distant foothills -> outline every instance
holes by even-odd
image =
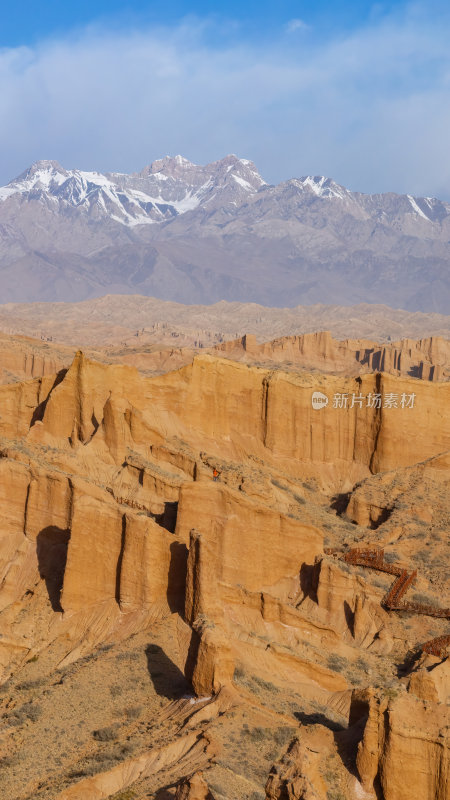
[[[39,161],[0,190],[0,302],[77,301],[109,294],[139,294],[184,303],[214,303],[221,300],[259,303],[266,306],[292,306],[320,303],[332,304],[381,303],[411,311],[450,313],[450,202],[391,193],[370,195],[350,191],[324,176],[295,178],[273,186],[264,181],[251,161],[231,155],[205,166],[196,165],[180,156],[162,158],[134,174],[90,172],[66,169],[54,161]]]

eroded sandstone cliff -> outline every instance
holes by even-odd
[[[171,374],[146,379],[130,366],[97,364],[79,352],[68,370],[0,388],[0,666],[4,685],[1,703],[7,732],[2,740],[4,795],[9,800],[187,797],[217,800],[271,798],[406,800],[417,785],[424,800],[443,800],[448,790],[448,749],[444,712],[446,655],[418,657],[423,640],[445,636],[445,619],[399,615],[382,607],[389,577],[352,566],[324,553],[324,549],[379,543],[408,566],[429,540],[432,556],[422,559],[416,585],[435,607],[441,605],[446,523],[449,513],[450,385],[383,374],[350,377],[273,371],[207,355]],[[352,402],[349,397],[397,396],[396,406]],[[330,399],[326,407],[313,409],[312,392],[320,391]],[[414,396],[414,404],[402,407],[401,396]],[[48,760],[37,759],[44,742]],[[349,398],[340,408],[336,396]]]

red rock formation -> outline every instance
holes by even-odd
[[[175,796],[175,800],[214,800],[213,796],[209,790],[208,786],[201,773],[196,773],[191,777],[186,779],[178,786]]]
[[[391,668],[406,639],[379,604],[385,590],[376,592],[366,578],[323,554],[324,531],[335,545],[361,531],[330,515],[327,494],[352,485],[354,479],[407,464],[412,471],[426,454],[434,461],[431,470],[445,486],[445,448],[450,448],[450,422],[446,413],[450,387],[389,376],[364,375],[361,379],[296,375],[255,368],[206,355],[176,373],[152,379],[143,378],[133,368],[95,364],[79,353],[67,373],[0,388],[0,582],[0,621],[9,633],[0,639],[0,667],[5,678],[40,654],[64,667],[105,641],[122,642],[137,631],[150,632],[157,619],[173,633],[173,666],[188,677],[198,697],[185,702],[234,692],[260,715],[288,715],[289,726],[316,727],[327,753],[335,753],[331,713],[345,720],[353,683],[361,684],[373,670],[380,676],[386,655]],[[426,800],[444,800],[446,765],[441,746],[443,679],[428,672],[410,679],[410,693],[388,705],[381,695],[354,697],[351,722],[359,723],[362,740],[357,759],[359,774],[368,792],[377,780],[387,800],[402,800],[416,783]],[[273,756],[282,771],[272,773],[267,797],[322,797],[327,788],[320,778],[320,757],[302,736],[288,758]],[[105,797],[128,786],[156,762],[148,755],[129,760],[129,773],[122,765],[64,790],[62,797]],[[415,392],[416,404],[410,409],[361,406],[312,409],[311,394],[318,386],[324,393]],[[395,774],[395,761],[405,757],[407,740],[415,758],[412,776]],[[209,724],[213,716],[205,701],[195,722]],[[379,567],[385,564],[378,551],[363,563]],[[203,768],[197,761],[172,782]],[[219,467],[219,481],[212,482],[212,466]],[[296,717],[291,713],[296,703],[303,704]],[[188,748],[198,747],[197,731]],[[404,600],[396,590],[395,605]],[[433,719],[425,705],[433,703]]]
[[[364,789],[370,792],[376,780],[385,800],[410,800],[412,787],[415,795],[423,800],[446,800],[448,794],[449,768],[447,720],[445,706],[422,701],[411,695],[402,694],[390,702],[373,690],[355,691],[350,714],[350,725],[365,717],[363,737],[358,747],[357,766]]]
[[[394,375],[413,376],[429,381],[439,381],[449,377],[450,351],[450,342],[439,337],[417,340],[408,339],[383,345],[366,340],[353,339],[335,340],[327,330],[320,332],[284,337],[259,344],[255,336],[248,334],[238,340],[226,342],[216,347],[216,351],[226,353],[228,357],[252,361],[286,363],[307,369],[320,369],[325,372],[353,375],[364,372],[382,372]]]

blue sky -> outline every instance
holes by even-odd
[[[70,168],[133,171],[166,154],[181,154],[201,164],[233,152],[254,160],[266,180],[274,182],[306,174],[327,174],[350,188],[365,191],[399,191],[450,198],[450,160],[447,153],[450,136],[450,4],[441,0],[409,2],[305,2],[192,3],[97,0],[72,2],[27,0],[4,8],[0,30],[0,183],[5,183],[38,158],[53,158]]]
[[[160,24],[172,25],[189,16],[200,19],[211,18],[229,23],[229,34],[234,22],[234,36],[246,37],[272,35],[276,27],[283,28],[292,20],[300,20],[323,31],[339,28],[351,28],[388,11],[405,7],[405,2],[376,3],[365,0],[348,0],[340,3],[330,0],[318,0],[306,2],[294,2],[290,0],[264,0],[248,2],[193,2],[189,3],[173,0],[169,3],[144,0],[79,0],[72,2],[61,0],[24,0],[10,6],[3,14],[0,32],[0,45],[13,46],[34,43],[45,37],[62,35],[70,29],[82,27],[96,20],[108,25],[117,26],[149,25]]]

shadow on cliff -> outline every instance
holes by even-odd
[[[70,537],[70,531],[59,528],[55,526],[48,526],[40,531],[36,540],[36,548],[39,573],[41,578],[45,580],[46,587],[49,599],[53,610],[57,612],[63,612],[60,600],[64,577],[67,559],[68,544]]]
[[[164,505],[164,512],[154,517],[155,521],[161,526],[170,532],[174,534],[177,520],[178,506],[178,501],[167,501]]]
[[[334,739],[337,751],[343,765],[353,776],[360,780],[360,776],[358,772],[356,761],[358,746],[362,739],[367,721],[367,713],[364,716],[349,727],[334,731]],[[373,789],[376,800],[383,800],[384,796],[379,783],[379,775],[375,777]]]
[[[147,666],[150,677],[154,687],[158,695],[163,696],[171,700],[176,700],[187,694],[192,694],[192,687],[178,667],[174,664],[161,647],[155,644],[149,644],[145,650],[147,661]]]
[[[391,516],[394,510],[394,506],[392,505],[381,509],[379,514],[376,520],[372,520],[370,523],[370,529],[375,530],[387,521]]]
[[[317,602],[317,589],[320,571],[320,564],[310,564],[303,563],[301,567],[299,577],[301,590],[304,596],[309,598],[316,602]]]
[[[170,546],[170,562],[168,575],[167,598],[169,607],[172,613],[182,613],[184,609],[185,596],[188,553],[188,549],[185,544],[178,542],[173,542]]]
[[[44,416],[46,407],[52,392],[63,380],[68,370],[67,369],[63,369],[58,372],[56,376],[53,384],[45,399],[35,408],[30,424],[30,428],[34,426],[37,421],[42,421]]]
[[[336,511],[336,516],[343,516],[345,513],[349,504],[352,492],[350,491],[345,493],[335,494],[331,499],[330,508]]]
[[[295,711],[294,715],[298,721],[305,725],[309,725],[320,724],[334,732],[338,732],[344,730],[344,725],[329,718],[324,714],[319,712],[307,713],[303,711]]]

